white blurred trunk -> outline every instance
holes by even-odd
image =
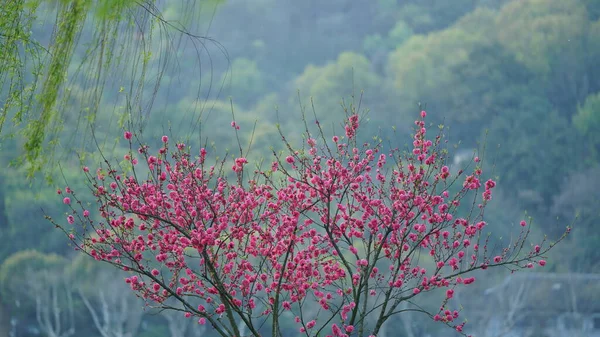
[[[84,292],[80,289],[79,294],[92,317],[95,327],[102,337],[135,337],[139,328],[143,314],[143,304],[123,282],[119,282],[113,275],[107,275],[98,279],[96,284],[97,290]]]
[[[36,319],[39,327],[42,332],[49,337],[71,337],[75,332],[72,295],[67,282],[60,273],[53,274],[47,271],[42,273],[33,273],[28,279],[27,284],[31,290],[30,295],[34,301],[36,306]]]

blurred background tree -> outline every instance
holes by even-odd
[[[18,133],[24,137],[19,162],[27,165],[30,177],[55,162],[54,149],[59,146],[65,120],[69,116],[88,120],[92,125],[105,96],[103,91],[113,83],[119,84],[128,97],[127,111],[132,114],[139,114],[138,119],[143,119],[143,110],[152,106],[155,95],[142,95],[151,86],[156,91],[161,83],[162,75],[169,67],[169,55],[177,50],[172,46],[160,46],[156,51],[156,35],[168,35],[171,43],[181,43],[183,38],[202,40],[201,36],[190,33],[187,28],[199,17],[201,5],[194,1],[182,1],[173,22],[165,20],[156,5],[156,1],[110,0],[91,1],[79,0],[46,1],[42,0],[16,0],[4,2],[0,11],[0,105],[0,135],[12,137]],[[82,105],[74,106],[70,100],[73,83],[77,83],[83,96]],[[130,81],[114,77],[116,71],[133,72]],[[159,52],[159,67],[150,67],[152,52]],[[202,1],[202,6],[216,6],[220,0]],[[5,128],[6,121],[13,125],[12,129]],[[52,16],[55,22],[47,22]]]

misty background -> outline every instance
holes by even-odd
[[[507,280],[508,272],[487,274],[472,293],[457,296],[475,318],[466,325],[481,336],[554,336],[545,330],[567,331],[583,336],[600,336],[600,277],[600,41],[600,2],[595,0],[303,0],[230,0],[200,2],[191,7],[171,1],[156,2],[168,27],[123,28],[124,35],[116,41],[136,47],[129,52],[148,62],[148,72],[142,76],[128,63],[110,73],[94,115],[88,114],[87,97],[97,84],[89,71],[81,68],[95,35],[91,28],[82,33],[70,70],[56,156],[61,168],[50,168],[56,178],[50,185],[41,177],[27,181],[25,167],[9,164],[19,157],[23,140],[18,137],[3,138],[0,155],[0,336],[183,337],[215,335],[176,314],[149,311],[129,290],[117,272],[99,267],[74,253],[63,234],[44,219],[45,213],[59,220],[64,218],[55,189],[64,187],[65,178],[76,190],[86,191],[77,154],[89,161],[98,160],[94,138],[106,156],[121,159],[128,145],[118,141],[127,127],[153,145],[164,134],[191,145],[193,150],[208,144],[214,156],[239,149],[231,122],[235,116],[242,145],[252,144],[248,159],[255,164],[283,146],[277,124],[292,142],[300,140],[302,110],[312,122],[313,111],[328,133],[339,132],[345,108],[354,105],[367,115],[361,131],[364,139],[379,137],[395,148],[410,145],[413,122],[423,106],[433,130],[442,123],[448,135],[451,159],[459,166],[475,154],[484,157],[486,172],[499,183],[485,218],[498,244],[509,242],[523,217],[532,216],[533,237],[555,239],[571,224],[573,233],[550,254],[548,266],[529,275]],[[382,336],[451,336],[457,333],[416,313],[389,322]],[[33,35],[43,45],[51,32],[53,8],[47,5],[33,27]],[[545,314],[530,315],[530,303],[538,303],[544,297]],[[179,23],[199,36],[176,34]],[[189,9],[200,13],[194,21],[184,20]],[[291,320],[285,335],[294,336],[297,330]],[[55,311],[61,311],[61,327],[56,331]],[[127,90],[140,82],[147,85],[138,91]],[[514,300],[493,294],[512,293]],[[548,292],[533,292],[532,284]],[[132,113],[131,101],[140,102]],[[148,41],[149,50],[138,47]],[[115,55],[126,60],[130,54]]]

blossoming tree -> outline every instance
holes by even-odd
[[[544,240],[536,245],[528,242],[529,226],[522,220],[520,233],[509,245],[499,250],[488,248],[488,237],[481,234],[485,226],[484,212],[496,183],[485,179],[479,158],[475,157],[469,171],[452,172],[446,165],[443,134],[428,139],[425,121],[426,114],[423,110],[416,124],[412,152],[404,153],[396,149],[384,152],[383,144],[359,144],[356,136],[360,122],[359,114],[350,115],[344,122],[345,134],[328,139],[317,122],[315,136],[305,127],[305,144],[296,148],[281,134],[287,153],[274,152],[272,162],[266,170],[258,165],[252,170],[246,157],[222,159],[212,165],[207,163],[207,152],[203,147],[195,157],[184,143],[172,145],[167,136],[162,137],[162,147],[153,153],[148,146],[140,146],[136,153],[132,133],[124,132],[131,149],[125,157],[128,167],[113,165],[108,161],[93,174],[87,167],[83,168],[90,182],[99,215],[96,219],[70,188],[58,191],[69,209],[66,226],[53,222],[67,233],[76,249],[132,273],[125,281],[148,305],[174,310],[202,325],[209,324],[220,336],[282,336],[282,325],[294,324],[302,336],[377,336],[385,322],[395,315],[408,311],[419,312],[462,333],[465,322],[450,301],[457,287],[467,287],[476,281],[471,272],[501,265],[514,270],[545,265],[544,254],[555,245]],[[415,300],[426,292],[441,292],[439,309],[431,311],[423,309]]]

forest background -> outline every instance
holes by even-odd
[[[277,122],[288,135],[299,137],[300,110],[314,109],[322,125],[335,130],[350,103],[370,112],[362,136],[375,137],[400,148],[409,144],[412,123],[422,102],[434,124],[447,126],[455,165],[475,154],[484,154],[501,188],[486,215],[494,236],[508,235],[525,212],[534,219],[534,231],[556,237],[577,217],[572,235],[552,255],[546,272],[600,273],[600,233],[597,229],[600,201],[600,1],[591,0],[457,0],[299,1],[283,0],[229,1],[209,2],[190,8],[200,14],[191,21],[188,7],[173,2],[155,3],[163,17],[143,28],[128,21],[119,26],[117,42],[131,49],[113,58],[126,60],[99,78],[100,63],[89,63],[89,58],[97,60],[95,25],[82,30],[66,70],[67,80],[61,89],[43,146],[44,162],[29,162],[22,156],[28,144],[27,118],[12,110],[4,110],[0,160],[0,265],[1,306],[0,336],[7,336],[12,328],[21,337],[45,334],[36,301],[8,286],[16,275],[9,267],[17,261],[46,266],[49,274],[77,270],[78,279],[72,287],[73,317],[70,321],[76,335],[99,336],[91,301],[98,296],[94,281],[104,285],[115,278],[101,279],[82,261],[72,262],[72,251],[62,233],[44,220],[45,213],[59,219],[64,215],[56,206],[56,188],[63,188],[65,178],[72,185],[80,184],[80,160],[98,160],[98,147],[107,157],[123,157],[127,144],[118,142],[124,127],[134,127],[148,141],[167,133],[198,148],[207,141],[217,154],[238,148],[230,124],[233,110],[243,145],[253,140],[249,158],[256,162],[281,146]],[[179,318],[140,311],[122,328],[142,337],[192,335],[193,328],[174,331]],[[31,35],[42,47],[51,40],[57,8],[50,3],[41,5],[31,26]],[[199,37],[186,35],[164,22],[180,22]],[[0,93],[0,104],[6,103],[9,89],[4,80]],[[51,291],[22,283],[24,293]],[[144,63],[145,74],[135,73],[136,62]],[[25,64],[26,73],[34,72],[35,62]],[[25,177],[34,171],[33,180]]]

